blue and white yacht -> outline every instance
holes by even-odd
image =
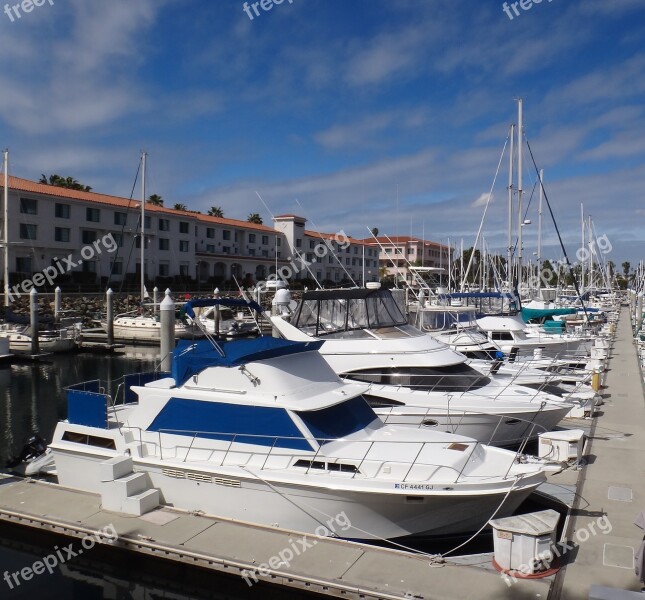
[[[510,515],[544,479],[545,464],[524,459],[519,453],[484,445],[469,438],[410,426],[384,425],[364,399],[365,383],[343,383],[319,354],[320,341],[295,342],[269,337],[221,342],[180,340],[175,350],[172,372],[127,376],[117,388],[94,380],[68,389],[68,418],[57,425],[51,446],[60,485],[101,493],[109,509],[114,498],[106,490],[113,478],[126,477],[122,487],[135,502],[151,495],[156,501],[184,509],[314,534],[331,517],[344,513],[351,526],[342,535],[354,539],[396,538],[411,535],[453,534],[477,530],[497,511],[496,516]],[[133,473],[115,473],[115,464],[130,463]]]

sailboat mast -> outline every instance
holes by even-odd
[[[3,153],[4,187],[4,211],[3,215],[4,223],[4,262],[3,267],[4,289],[4,303],[5,307],[9,306],[9,238],[8,215],[8,181],[9,153],[7,149]]]
[[[141,235],[140,256],[141,264],[140,271],[141,291],[140,289],[142,306],[145,301],[145,213],[146,191],[145,187],[146,173],[146,152],[142,152],[141,160],[142,164],[142,179],[141,177],[142,184],[141,191],[142,195],[141,202],[141,229],[140,227]]]
[[[538,293],[541,288],[541,257],[542,235],[542,218],[543,196],[543,191],[544,171],[542,168],[539,173],[540,186],[539,195],[538,220],[537,259],[537,285]]]
[[[509,292],[512,288],[513,272],[512,257],[513,202],[513,181],[514,159],[514,145],[515,125],[512,123],[510,131],[509,173],[508,196],[508,234],[507,257],[507,273],[509,288]]]
[[[585,225],[584,210],[582,202],[580,206],[581,210],[581,248],[584,249],[585,247]],[[585,264],[584,260],[580,263],[581,279],[581,290],[585,291],[584,290],[585,282]]]
[[[523,140],[523,103],[522,98],[518,98],[518,125],[517,132],[518,146],[517,150],[518,156],[518,286],[521,286],[522,274],[522,256],[523,250],[522,246],[523,214],[523,172],[522,152]]]

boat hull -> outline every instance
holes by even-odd
[[[349,490],[313,485],[295,485],[269,479],[270,475],[266,470],[257,475],[253,469],[246,469],[246,475],[231,476],[231,469],[206,469],[201,465],[169,461],[161,467],[156,460],[134,459],[134,470],[148,474],[152,487],[159,489],[163,504],[191,511],[196,510],[215,516],[272,526],[314,535],[336,535],[348,539],[364,540],[387,539],[409,536],[428,536],[470,533],[479,529],[496,513],[496,517],[511,515],[543,479],[536,477],[508,492],[510,484],[487,495],[470,492],[462,494],[446,491],[431,495],[410,490],[405,492],[379,493]],[[95,492],[101,492],[98,470],[100,462],[114,455],[84,454],[53,448],[59,482],[64,485]]]

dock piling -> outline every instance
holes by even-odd
[[[106,293],[106,309],[107,331],[107,342],[108,346],[114,345],[114,325],[113,302],[113,292],[111,288],[109,288]]]
[[[161,336],[160,348],[161,354],[161,365],[160,367],[162,371],[170,371],[172,363],[172,355],[175,344],[175,304],[170,295],[170,291],[168,288],[165,293],[165,297],[160,306]]]
[[[31,337],[31,354],[36,357],[39,353],[39,346],[38,325],[39,321],[38,310],[38,293],[35,288],[32,288],[30,292],[30,315]]]

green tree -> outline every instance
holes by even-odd
[[[83,185],[75,179],[71,177],[62,177],[57,174],[51,174],[48,178],[45,174],[41,174],[41,177],[39,183],[47,185],[88,192],[93,189],[89,186]]]
[[[207,215],[222,218],[224,217],[224,213],[222,207],[220,206],[212,206],[208,211]]]
[[[188,210],[185,204],[180,203],[176,203],[173,208],[175,209],[173,210],[184,211],[188,211]]]
[[[153,194],[148,197],[147,202],[153,205],[158,206],[163,206],[164,201],[162,197],[156,194]]]
[[[625,261],[621,265],[623,269],[623,274],[625,278],[628,278],[630,273],[631,268],[631,264],[629,261]]]
[[[263,221],[261,216],[257,213],[253,213],[248,216],[247,221],[248,222],[258,224],[263,224]]]
[[[379,230],[377,227],[372,227],[370,231],[373,236],[376,237],[378,236]]]

